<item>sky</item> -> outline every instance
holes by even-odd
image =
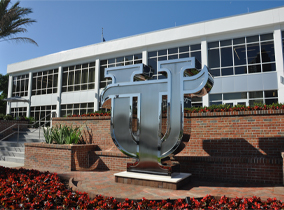
[[[31,8],[33,12],[28,17],[37,21],[37,22],[26,27],[29,32],[17,35],[34,39],[38,44],[38,46],[32,44],[0,41],[0,74],[7,74],[7,65],[18,62],[62,51],[93,44],[101,42],[101,38],[102,28],[104,28],[104,37],[106,41],[158,30],[204,21],[268,9],[277,7],[284,6],[284,0],[273,1],[269,0],[265,1],[235,1],[231,0],[213,1],[205,1],[201,0],[197,1],[188,0],[178,1],[165,1],[161,0],[155,1],[140,1],[134,0],[130,1],[87,0],[83,1],[75,0],[20,0],[20,6]],[[12,0],[12,4],[16,2]]]

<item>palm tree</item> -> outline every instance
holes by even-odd
[[[19,33],[23,33],[27,32],[26,26],[36,22],[35,20],[28,18],[24,17],[32,12],[33,11],[29,8],[23,8],[19,6],[19,2],[17,2],[9,8],[8,7],[9,3],[10,5],[11,0],[0,0],[0,42],[3,41],[7,41],[11,40],[16,42],[21,41],[31,43],[37,45],[38,45],[33,39],[25,37],[17,37],[15,36]]]

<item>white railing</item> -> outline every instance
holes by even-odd
[[[39,126],[32,132],[36,132],[38,128],[39,134],[39,140],[40,138],[40,133],[41,127],[43,127],[48,123],[52,124],[51,123],[52,117],[54,116],[54,112],[51,112],[51,113],[42,118],[41,118],[37,121],[32,124],[32,125],[20,123],[16,123],[12,125],[4,130],[0,132],[0,135],[9,129],[10,129],[17,126],[17,131],[14,132],[6,136],[1,139],[0,138],[0,142],[8,138],[16,133],[17,133],[17,144],[19,140],[20,129],[20,125],[25,125],[31,127],[36,127],[37,123]],[[45,119],[49,116],[51,115],[50,119],[48,120]],[[56,118],[56,114],[55,112],[55,116]],[[43,124],[41,123],[44,122]]]

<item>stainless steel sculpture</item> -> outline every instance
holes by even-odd
[[[151,76],[149,72],[150,68],[142,64],[127,66],[109,68],[105,69],[105,77],[112,77],[112,84],[108,85],[101,95],[101,100],[102,104],[111,98],[111,135],[115,144],[124,154],[137,159],[136,163],[128,167],[127,171],[166,175],[170,175],[172,172],[161,164],[161,159],[167,157],[176,150],[179,145],[183,135],[184,105],[184,95],[189,94],[192,96],[202,96],[208,93],[212,89],[214,81],[206,66],[200,71],[195,68],[195,58],[188,58],[184,59],[180,59],[158,62],[158,73],[167,72],[167,78],[156,80],[134,81],[134,76],[137,75]],[[161,133],[162,125],[162,96],[167,95],[167,127],[166,132],[162,137]],[[133,98],[137,98],[137,132],[132,132]]]

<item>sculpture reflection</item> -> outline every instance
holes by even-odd
[[[183,117],[184,95],[196,96],[200,97],[210,92],[213,86],[213,78],[208,71],[206,66],[201,70],[197,70],[196,65],[195,58],[188,58],[158,62],[158,73],[166,73],[163,79],[151,80],[150,68],[142,64],[121,67],[105,68],[105,77],[112,77],[112,84],[108,85],[101,95],[101,100],[102,104],[111,98],[111,132],[112,138],[115,144],[124,154],[137,159],[136,164],[129,164],[127,170],[134,172],[138,172],[167,175],[171,175],[172,171],[172,167],[163,166],[160,161],[175,151],[179,146],[183,133]],[[162,133],[162,120],[163,108],[166,107],[167,116],[166,129]],[[136,115],[135,120],[135,127],[134,124],[133,115]],[[163,97],[165,101],[163,107]]]

